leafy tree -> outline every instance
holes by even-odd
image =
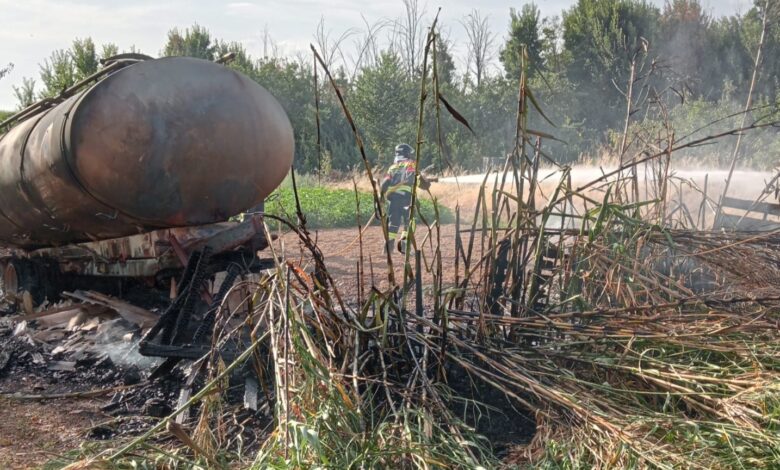
[[[99,59],[108,57],[116,54],[117,48],[114,44],[103,45],[100,58],[99,58],[96,51],[96,47],[92,39],[88,38],[74,40],[70,49],[54,51],[51,55],[40,67],[40,79],[44,89],[40,93],[41,98],[57,96],[64,90],[87,77],[97,72],[99,68]],[[25,78],[22,86],[19,90],[21,94],[15,94],[20,105],[30,101],[30,92],[34,87],[33,80]]]
[[[526,47],[529,60],[535,70],[543,65],[541,58],[542,50],[540,10],[534,3],[524,4],[519,14],[513,7],[510,11],[510,33],[506,43],[500,54],[500,58],[508,78],[517,79],[520,73],[522,47]]]
[[[184,32],[180,32],[178,28],[174,28],[168,32],[166,45],[165,45],[161,54],[164,56],[182,56],[199,58],[209,60],[214,60],[215,56],[215,46],[213,43],[210,32],[205,28],[195,24],[190,28],[186,28]]]
[[[397,143],[411,141],[415,138],[413,129],[416,106],[414,95],[414,86],[409,82],[401,59],[395,53],[385,51],[381,54],[375,67],[365,68],[356,80],[348,103],[353,111],[359,128],[363,130],[368,147],[374,155],[388,155]]]
[[[97,72],[99,64],[94,42],[90,37],[85,39],[77,39],[73,42],[71,50],[71,55],[74,72],[74,77],[75,81],[79,81]]]
[[[17,100],[17,108],[20,110],[26,108],[31,105],[36,101],[35,86],[35,80],[31,78],[25,77],[22,80],[22,85],[18,87],[13,85],[14,94]]]
[[[754,0],[754,7],[750,9],[742,19],[742,30],[743,40],[749,55],[748,68],[748,74],[751,74],[754,66],[754,60],[760,39],[764,14],[768,15],[767,29],[762,54],[763,59],[760,65],[760,78],[756,86],[756,91],[760,96],[764,96],[773,101],[778,100],[778,89],[780,85],[780,65],[776,59],[780,56],[780,4],[776,1]],[[768,5],[768,11],[763,11]],[[747,82],[743,88],[747,89]]]
[[[0,79],[1,79],[10,72],[14,65],[9,63],[8,65],[4,67],[0,66]],[[0,123],[6,119],[14,113],[9,111],[0,110]],[[0,133],[4,132],[0,129]]]
[[[437,36],[436,41],[436,53],[437,71],[439,79],[439,83],[443,85],[453,85],[455,82],[455,62],[450,50],[450,43],[441,38],[441,36]]]
[[[577,4],[563,14],[564,45],[573,58],[569,66],[569,77],[579,82],[593,81],[603,85],[611,77],[621,77],[627,74],[634,51],[641,46],[643,39],[653,45],[656,38],[656,28],[659,13],[657,9],[644,1],[634,0],[579,0]]]
[[[719,19],[712,24],[709,33],[706,68],[700,75],[702,79],[701,87],[702,95],[711,100],[716,100],[721,98],[725,91],[736,88],[743,89],[749,81],[752,70],[752,59],[743,35],[743,20],[739,17],[733,16]]]
[[[666,3],[660,17],[660,27],[659,44],[656,48],[661,58],[668,66],[669,73],[667,78],[670,84],[675,87],[679,94],[685,95],[690,92],[694,96],[699,96],[706,91],[705,81],[709,78],[702,74],[703,67],[712,62],[712,58],[708,56],[709,41],[711,18],[704,10],[699,0],[673,0]]]
[[[451,156],[452,163],[463,168],[482,168],[482,157],[503,157],[511,150],[514,140],[515,121],[513,117],[517,106],[517,81],[498,76],[489,76],[484,78],[481,87],[471,89],[466,93],[452,97],[451,101],[458,111],[468,119],[475,134],[469,132],[444,113],[444,123],[446,134],[446,145]]]
[[[8,65],[4,66],[0,66],[0,79],[1,79],[9,73],[13,68],[13,64],[9,63]]]
[[[100,60],[105,60],[111,57],[115,56],[119,54],[119,50],[116,44],[110,43],[102,45],[100,55]]]
[[[544,64],[546,69],[556,73],[561,73],[567,60],[567,56],[564,49],[561,47],[562,31],[562,27],[560,17],[556,16],[544,18],[542,22],[541,37],[541,59]]]
[[[294,166],[300,171],[309,173],[324,169],[347,169],[358,162],[352,132],[342,115],[340,108],[329,91],[330,87],[327,83],[320,83],[320,88],[321,154],[317,146],[316,114],[314,106],[313,71],[308,65],[280,58],[269,58],[259,61],[252,77],[272,93],[285,109],[291,121],[296,141]]]
[[[41,98],[54,97],[75,83],[76,75],[72,58],[69,51],[62,49],[53,52],[49,58],[44,60],[44,63],[40,67],[40,76],[44,89],[41,93]]]
[[[253,61],[242,44],[235,42],[228,43],[223,41],[215,41],[214,54],[215,58],[222,58],[233,53],[233,57],[227,64],[229,67],[239,71],[251,77],[256,73],[256,67]]]
[[[313,102],[313,92],[310,71],[302,68],[297,63],[278,58],[270,58],[259,61],[252,78],[271,92],[284,108],[290,119],[295,134],[296,146],[295,164],[297,168],[306,171],[311,171],[317,167],[317,157],[316,148],[311,142],[313,135],[316,142],[316,130],[312,130],[314,113],[309,109]]]
[[[583,120],[584,125],[592,129],[591,140],[598,141],[603,130],[615,127],[625,117],[624,113],[611,111],[622,108],[625,99],[617,87],[624,88],[630,77],[631,63],[637,52],[647,44],[655,45],[659,13],[658,9],[643,0],[578,0],[577,4],[563,14],[564,45],[570,58],[566,68],[567,77],[576,88],[576,102],[579,106],[572,112],[574,120]]]

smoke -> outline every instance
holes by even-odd
[[[704,206],[705,219],[711,222],[713,209],[723,192],[728,174],[727,170],[720,168],[673,168],[670,171],[667,200],[672,202],[671,208],[681,202],[694,215],[701,209],[705,191],[709,202]],[[470,217],[478,199],[481,184],[485,179],[485,173],[454,177],[440,178],[438,184],[432,186],[431,191],[445,206],[452,207],[459,205],[464,216]],[[775,174],[767,171],[737,170],[733,174],[728,196],[752,201],[761,196]],[[601,177],[614,171],[617,167],[609,166],[578,165],[571,168],[571,187],[576,191]],[[542,207],[553,194],[561,179],[561,171],[554,168],[541,168],[538,174],[537,208]],[[660,185],[650,165],[638,166],[640,200],[653,200],[658,196],[655,192]],[[603,199],[605,188],[604,184],[595,184],[582,192],[593,200],[599,201]],[[502,177],[499,172],[488,175],[487,181],[488,191],[492,189],[497,178],[500,186]],[[571,199],[575,205],[575,212],[582,214],[585,209],[580,198]],[[514,186],[511,175],[507,175],[505,187],[511,190]],[[604,181],[615,182],[615,175]],[[555,227],[556,221],[552,220],[547,224]],[[776,202],[772,195],[766,202]]]
[[[758,197],[774,175],[769,171],[737,170],[733,173],[731,195],[736,197],[753,198]],[[706,168],[683,168],[671,168],[670,175],[674,178],[691,182],[703,188],[706,179],[707,186],[713,190],[722,189],[728,174],[728,170],[716,167]],[[571,168],[572,188],[581,187],[617,169],[613,166],[604,167],[589,165],[578,165]],[[439,178],[439,183],[452,184],[481,184],[485,178],[485,173]],[[556,168],[541,168],[539,172],[538,179],[541,183],[542,188],[551,187],[558,184],[561,172]],[[655,182],[654,174],[648,166],[644,165],[639,167],[640,185]],[[494,175],[490,175],[487,180],[488,184],[492,184],[495,179]],[[511,182],[511,173],[507,181]],[[713,191],[710,195],[717,194]]]
[[[113,363],[124,368],[135,366],[141,369],[149,370],[163,362],[160,358],[152,358],[141,355],[138,350],[140,339],[140,332],[137,326],[119,318],[102,323],[93,339],[92,353],[107,354]]]
[[[135,366],[143,370],[150,370],[156,367],[162,363],[162,359],[143,356],[138,352],[138,341],[133,342],[122,342],[106,343],[101,345],[101,350],[108,355],[113,363],[124,368]]]

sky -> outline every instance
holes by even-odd
[[[21,84],[23,77],[38,77],[40,64],[53,50],[69,47],[74,38],[91,37],[97,45],[113,41],[122,51],[134,47],[147,55],[157,56],[165,41],[167,31],[174,27],[183,29],[196,23],[209,29],[213,37],[242,43],[252,56],[263,56],[264,31],[269,35],[282,55],[292,55],[307,50],[322,19],[334,38],[350,28],[365,30],[365,20],[370,24],[401,17],[403,4],[401,0],[243,0],[223,2],[207,0],[0,0],[0,16],[3,25],[0,31],[0,67],[12,62],[14,66],[10,74],[0,80],[0,109],[12,110],[16,107],[12,86]],[[455,55],[462,51],[465,35],[460,20],[476,7],[486,17],[500,44],[508,28],[510,7],[518,8],[525,2],[500,0],[420,0],[430,18],[441,5],[440,23],[455,48]],[[718,16],[746,12],[752,0],[702,0],[703,5],[711,13]],[[575,0],[536,0],[543,16],[558,14],[573,4]],[[665,0],[650,0],[661,7]]]

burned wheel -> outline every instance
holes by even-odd
[[[18,290],[18,277],[17,268],[11,263],[4,263],[2,266],[2,292],[4,297],[12,297]]]
[[[3,292],[5,300],[12,305],[18,305],[23,299],[28,292],[34,304],[39,304],[44,300],[45,294],[39,286],[38,276],[34,264],[28,260],[22,259],[12,259],[7,263],[3,272]]]
[[[8,263],[8,259],[2,259],[0,262],[0,308],[5,308],[9,302],[7,295],[6,278],[5,273]]]

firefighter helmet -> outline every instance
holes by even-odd
[[[400,144],[395,147],[395,155],[398,156],[402,156],[406,158],[411,158],[414,153],[414,151],[410,145],[404,143]]]

